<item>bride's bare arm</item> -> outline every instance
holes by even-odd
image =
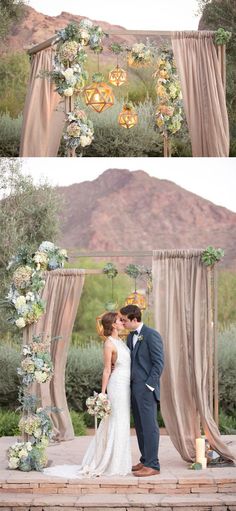
[[[109,342],[105,342],[104,347],[104,354],[103,352],[104,358],[104,366],[102,380],[102,393],[105,393],[111,372],[112,361],[113,347]]]

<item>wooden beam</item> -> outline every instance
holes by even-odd
[[[174,32],[177,32],[175,31],[164,31],[142,30],[127,30],[125,31],[112,31],[108,33],[108,36],[127,36],[131,35],[142,36],[147,36],[145,37],[152,36],[160,37],[164,36],[167,37],[171,37]],[[55,41],[57,36],[55,35],[45,41],[34,46],[27,51],[29,55],[32,55],[51,46]],[[214,31],[212,31],[212,34],[214,34]],[[193,31],[188,31],[191,32]]]

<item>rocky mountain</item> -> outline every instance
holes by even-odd
[[[132,172],[128,170],[109,169],[93,181],[86,181],[66,187],[59,187],[58,191],[64,203],[63,214],[61,218],[62,233],[59,245],[72,249],[92,251],[148,250],[170,248],[204,248],[209,245],[224,248],[225,254],[223,265],[229,268],[236,268],[236,214],[222,207],[216,205],[178,186],[172,182],[149,176],[146,172],[139,170]]]
[[[61,12],[61,14],[57,16],[49,16],[39,12],[29,6],[25,6],[24,11],[24,15],[21,21],[16,23],[13,25],[7,41],[7,47],[14,51],[22,51],[22,49],[28,49],[33,46],[42,42],[55,35],[55,32],[65,27],[68,23],[73,22],[79,23],[84,17],[66,12]],[[106,22],[98,20],[91,20],[96,24],[100,25],[106,33],[113,32],[126,32],[126,29],[120,26],[110,24]],[[136,38],[132,36],[125,36],[119,35],[112,37],[112,40],[122,43],[131,44],[136,41]],[[110,44],[108,39],[107,44],[108,46]]]

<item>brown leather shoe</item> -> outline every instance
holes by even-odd
[[[139,463],[133,466],[132,465],[132,470],[133,472],[138,470],[142,469],[144,465],[140,462]]]
[[[143,468],[139,470],[134,471],[134,476],[141,477],[146,477],[155,475],[159,475],[160,473],[160,471],[156,469],[154,469],[150,467],[143,466]]]

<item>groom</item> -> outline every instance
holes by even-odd
[[[163,369],[164,361],[162,340],[160,334],[156,331],[143,324],[141,318],[141,311],[137,305],[128,305],[120,309],[124,326],[127,329],[131,331],[127,339],[127,345],[131,352],[131,403],[139,447],[141,454],[140,462],[136,465],[132,467],[133,474],[138,477],[155,475],[160,473],[160,466],[158,457],[159,437],[159,429],[157,421],[157,404],[160,399],[160,377]]]

